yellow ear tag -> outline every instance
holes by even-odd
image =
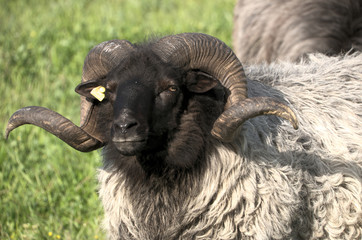
[[[92,95],[97,99],[100,101],[102,101],[105,97],[105,91],[106,89],[102,86],[98,86],[98,87],[91,89],[93,90],[89,93]]]

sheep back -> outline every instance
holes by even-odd
[[[236,54],[243,63],[260,63],[264,61],[269,62],[279,59],[284,60],[296,61],[308,53],[318,52],[330,55],[348,51],[352,48],[362,51],[362,20],[361,16],[362,8],[362,0],[308,0],[304,1],[294,0],[276,0],[272,1],[256,0],[239,0],[234,9],[233,47]]]

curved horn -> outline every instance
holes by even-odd
[[[212,134],[216,137],[226,142],[230,142],[233,140],[236,129],[240,126],[247,120],[254,117],[262,115],[275,115],[283,118],[290,121],[294,128],[294,129],[298,129],[298,122],[295,114],[288,106],[281,102],[273,98],[269,97],[256,97],[254,98],[248,98],[241,102],[234,105],[228,109],[223,112],[222,114],[214,124],[212,131]]]
[[[185,70],[196,69],[206,72],[213,76],[220,81],[223,86],[230,90],[230,94],[226,107],[227,108],[247,98],[246,79],[242,65],[233,52],[224,42],[214,37],[205,34],[197,33],[183,33],[162,38],[155,43],[155,52],[158,53],[162,60],[166,62],[169,62],[175,66],[184,68]]]
[[[9,120],[4,137],[8,138],[9,133],[14,129],[22,125],[27,124],[32,124],[40,127],[51,133],[59,138],[65,142],[72,147],[80,151],[84,152],[88,152],[94,150],[103,146],[102,142],[90,136],[84,131],[73,123],[70,120],[55,112],[46,108],[33,106],[20,109],[13,114]]]
[[[218,79],[223,86],[227,88],[230,92],[224,111],[215,122],[212,131],[213,135],[223,141],[227,142],[233,140],[233,134],[240,125],[248,119],[261,115],[272,114],[282,117],[292,122],[293,126],[297,128],[297,120],[295,115],[289,107],[271,98],[247,98],[247,83],[245,74],[241,63],[231,49],[222,41],[214,37],[205,34],[197,33],[184,33],[176,35],[164,37],[155,43],[155,50],[164,61],[185,69],[186,71],[190,69],[198,69],[206,72]]]
[[[32,124],[40,127],[53,134],[74,148],[80,151],[87,152],[100,148],[106,143],[107,137],[107,131],[103,128],[109,120],[112,113],[110,103],[97,103],[82,97],[81,104],[81,127],[77,126],[68,119],[53,111],[42,107],[35,107],[35,106],[23,108],[14,113],[9,120],[6,130],[6,139],[12,130],[19,126],[26,124]],[[113,69],[120,61],[123,57],[125,52],[134,47],[127,41],[115,40],[100,43],[92,49],[86,57],[83,69],[82,82],[99,79],[105,77],[109,71]]]

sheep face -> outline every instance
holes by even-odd
[[[113,111],[113,119],[111,123],[104,125],[110,129],[109,144],[112,144],[121,154],[126,156],[139,155],[149,155],[158,152],[166,151],[168,156],[170,151],[166,150],[174,137],[180,130],[181,119],[183,115],[188,114],[188,108],[190,101],[195,101],[195,95],[204,95],[204,97],[220,101],[224,104],[223,90],[216,91],[211,89],[218,85],[218,81],[207,74],[199,71],[195,71],[183,72],[161,61],[158,56],[151,51],[141,48],[135,53],[133,53],[123,61],[112,71],[108,74],[106,78],[80,84],[77,88],[77,92],[84,96],[93,98],[93,101],[97,101],[89,92],[96,86],[104,86],[106,90],[106,100],[112,105]],[[208,126],[209,132],[212,127],[212,122]],[[215,120],[220,112],[215,111],[218,113],[214,117]]]
[[[152,149],[157,146],[149,146],[153,143],[159,143],[161,139],[167,136],[167,132],[172,131],[176,128],[176,117],[181,106],[182,96],[180,89],[180,83],[177,78],[170,77],[166,75],[162,76],[156,76],[158,72],[153,72],[146,78],[137,74],[126,80],[122,79],[116,91],[114,106],[114,117],[111,132],[111,141],[122,154],[127,155],[133,155],[145,149]],[[150,79],[157,79],[157,81],[153,81]],[[147,71],[153,69],[144,69]]]
[[[111,140],[120,153],[127,155],[134,155],[145,150],[152,150],[162,146],[158,146],[167,138],[168,133],[173,131],[177,126],[177,119],[183,96],[181,89],[182,85],[181,79],[175,71],[167,66],[153,65],[147,58],[145,61],[137,62],[134,67],[126,72],[122,69],[115,72],[111,77],[112,81],[118,82],[118,86],[114,98],[114,117],[111,132]]]

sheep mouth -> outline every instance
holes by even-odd
[[[111,141],[113,142],[113,144],[118,151],[123,155],[127,156],[131,156],[136,155],[136,154],[144,149],[146,145],[147,141],[146,139],[115,139]]]
[[[142,142],[146,142],[146,139],[116,139],[118,140],[113,140],[113,142],[118,144],[119,142],[120,144],[127,143],[133,143]]]

